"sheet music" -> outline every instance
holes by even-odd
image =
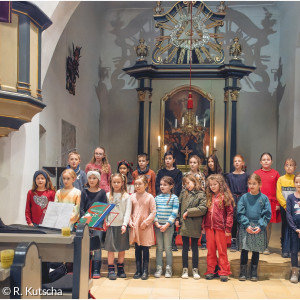
[[[65,203],[49,202],[45,215],[45,216],[41,225],[42,226],[46,227],[50,227],[60,229],[64,227],[68,227],[70,222],[70,218],[71,218],[73,212],[74,204],[70,203]]]

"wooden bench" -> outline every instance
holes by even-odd
[[[68,237],[65,237],[58,233],[50,234],[42,234],[0,233],[0,250],[11,248],[15,249],[20,242],[24,242],[29,243],[33,242],[37,245],[40,258],[42,262],[73,262],[72,290],[71,297],[74,298],[88,298],[88,292],[91,286],[92,281],[89,281],[89,268],[90,246],[89,226],[85,224],[79,224],[76,231],[76,234],[72,234]],[[65,292],[62,298],[66,298],[68,296]],[[39,280],[41,286],[41,277]],[[35,275],[31,274],[29,277]]]

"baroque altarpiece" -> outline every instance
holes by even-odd
[[[210,154],[217,153],[225,171],[229,171],[233,157],[236,153],[237,138],[236,107],[240,89],[240,80],[251,73],[256,68],[244,65],[239,57],[243,51],[238,38],[234,38],[229,49],[225,49],[222,42],[223,34],[221,29],[226,21],[226,8],[222,0],[214,11],[201,1],[180,1],[166,11],[158,0],[154,12],[155,27],[159,30],[155,45],[151,45],[152,54],[142,37],[136,51],[138,58],[134,66],[122,69],[128,74],[138,80],[139,122],[138,145],[138,153],[146,152],[150,154],[153,167],[161,167],[164,153],[170,150],[174,153],[178,167],[184,171],[187,167],[189,155],[196,154],[204,161]],[[227,51],[231,57],[229,63],[225,63],[225,55]],[[147,63],[147,57],[150,53],[152,59],[151,63]]]

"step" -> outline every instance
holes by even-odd
[[[260,254],[258,270],[259,280],[275,279],[289,279],[290,277],[291,269],[290,258],[282,258],[279,249],[273,248],[269,248],[272,254],[268,255]],[[125,271],[128,277],[132,277],[136,271],[135,262],[135,251],[133,246],[125,253]],[[232,273],[231,277],[238,278],[240,270],[240,252],[230,252],[228,248],[228,257],[230,264]],[[173,251],[173,277],[180,277],[182,273],[182,258],[181,256],[182,250],[179,245],[178,251]],[[199,272],[202,277],[206,271],[206,262],[207,250],[199,249]],[[150,260],[149,265],[150,275],[153,275],[156,269],[156,247],[154,246],[150,248]],[[101,272],[102,276],[107,276],[107,251],[102,250],[102,265]],[[192,276],[192,252],[189,250],[189,275]],[[250,267],[251,257],[251,253],[250,251],[248,264]],[[117,262],[117,254],[115,254],[115,265]],[[164,265],[165,263],[165,253],[164,255]],[[165,265],[163,269],[165,271]]]

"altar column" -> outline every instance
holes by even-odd
[[[231,76],[225,79],[224,98],[224,106],[225,104],[224,111],[224,171],[225,173],[233,171],[233,159],[236,154],[237,150],[237,101],[240,89],[239,77],[231,77]],[[229,104],[229,100],[231,100],[231,107]]]
[[[234,170],[233,163],[233,159],[234,157],[237,153],[237,100],[239,92],[240,91],[236,89],[230,92],[231,99],[231,105],[232,103],[231,112],[231,133],[230,152],[230,166],[229,170],[232,171]]]
[[[146,152],[149,154],[150,152],[150,147],[151,125],[151,115],[152,93],[152,83],[151,79],[147,78],[139,79],[139,87],[136,89],[138,93],[139,109],[139,114],[138,137],[138,154]],[[147,104],[148,101],[148,106]]]

